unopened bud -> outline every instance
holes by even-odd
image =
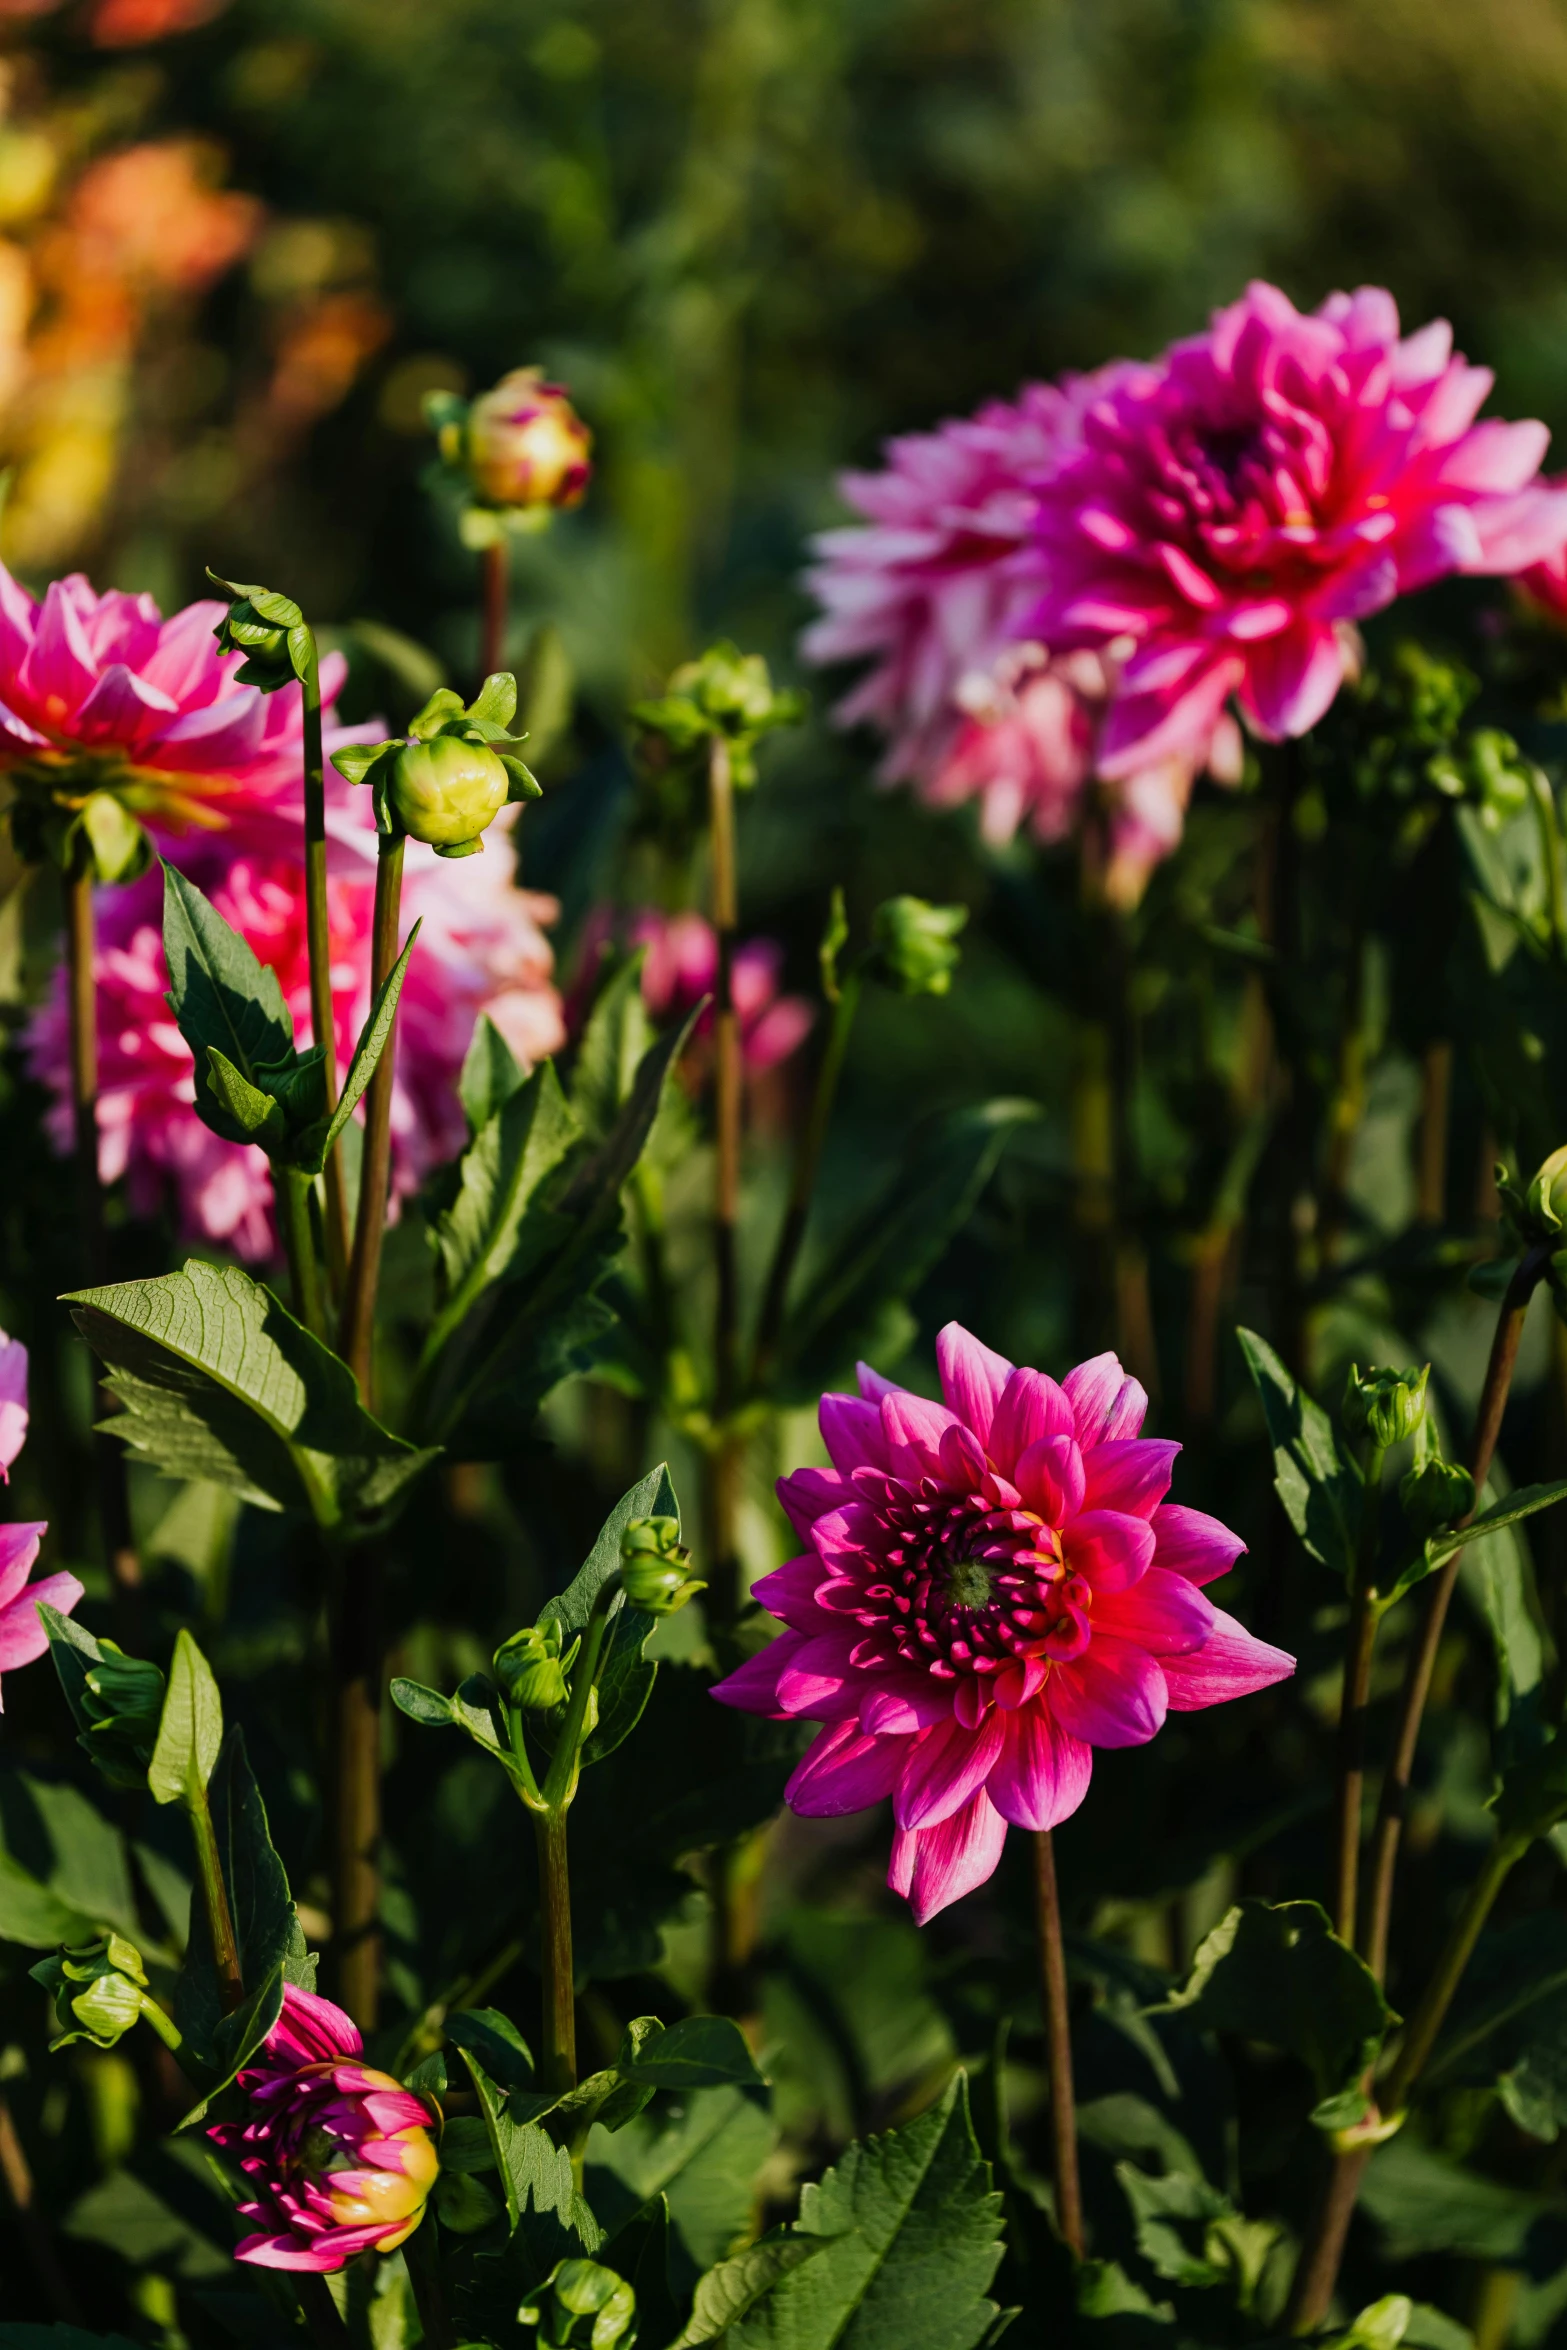
[[[961,956],[956,940],[968,919],[968,909],[955,905],[936,905],[912,896],[898,896],[883,902],[876,910],[872,929],[882,975],[897,991],[906,995],[946,995]]]
[[[1553,1237],[1567,1225],[1567,1146],[1561,1146],[1544,1160],[1529,1184],[1524,1196],[1524,1215],[1530,1237]]]
[[[427,743],[411,742],[399,751],[393,761],[387,796],[398,825],[408,836],[448,851],[469,844],[480,846],[482,834],[510,796],[510,775],[499,757],[485,746],[446,736]]]
[[[1398,1486],[1400,1499],[1407,1522],[1420,1540],[1443,1528],[1453,1526],[1468,1516],[1475,1506],[1476,1492],[1473,1476],[1460,1465],[1434,1459],[1408,1471]]]
[[[315,649],[300,607],[292,599],[262,586],[229,582],[209,570],[208,577],[230,597],[229,609],[213,633],[222,652],[244,654],[244,666],[236,673],[239,680],[267,694],[304,677]]]
[[[561,1625],[551,1618],[519,1631],[494,1654],[493,1665],[497,1680],[510,1703],[529,1712],[550,1712],[564,1703],[568,1694],[568,1674],[581,1641],[574,1641],[568,1653],[563,1654]]]
[[[60,2031],[50,2046],[59,2048],[84,2037],[103,2050],[113,2047],[146,2013],[169,2045],[178,2045],[178,2033],[147,1992],[147,1978],[139,1950],[125,1938],[110,1932],[93,1943],[65,1948],[32,1969],[32,1978],[53,1992]]]
[[[680,1542],[678,1521],[671,1517],[660,1516],[628,1522],[621,1542],[622,1584],[628,1603],[649,1614],[672,1614],[707,1585],[690,1574],[690,1551]]]
[[[492,389],[475,400],[464,415],[448,415],[438,431],[441,454],[448,464],[465,469],[477,500],[488,507],[543,514],[579,504],[590,481],[592,434],[573,408],[565,389],[547,381],[539,367],[512,370]]]
[[[1425,1416],[1429,1363],[1416,1374],[1372,1367],[1364,1375],[1352,1364],[1342,1406],[1342,1418],[1346,1431],[1353,1437],[1363,1436],[1382,1451],[1413,1434]]]
[[[538,2327],[538,2350],[627,2350],[634,2339],[636,2301],[634,2288],[614,2271],[590,2260],[572,2259],[559,2262],[541,2290],[517,2311],[520,2324]]]

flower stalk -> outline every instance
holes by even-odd
[[[505,535],[499,535],[481,550],[481,621],[480,636],[481,650],[480,677],[487,677],[499,671],[503,665],[508,625],[509,581],[509,545]]]
[[[303,1170],[280,1163],[274,1163],[274,1193],[279,1227],[289,1271],[295,1315],[313,1334],[325,1342],[327,1335],[325,1309],[311,1213],[312,1179]],[[330,1206],[327,1225],[330,1233]]]
[[[1060,2237],[1077,2260],[1084,2258],[1085,2240],[1078,2158],[1068,1992],[1052,1834],[1047,1828],[1034,1833],[1035,1891],[1046,2037],[1054,2168],[1056,2224]]]
[[[714,1260],[716,1273],[714,1435],[709,1467],[710,1517],[716,1611],[723,1622],[732,1622],[740,1607],[737,1524],[740,1453],[731,1425],[739,1398],[739,1326],[738,1235],[742,1090],[741,1041],[733,988],[738,911],[732,766],[729,741],[716,731],[707,746],[711,873],[711,914],[718,950],[714,1014],[715,1112]]]
[[[1343,1670],[1339,1736],[1335,1921],[1340,1939],[1353,1947],[1356,1933],[1361,1820],[1364,1789],[1366,1718],[1373,1653],[1381,1610],[1375,1585],[1380,1508],[1386,1449],[1372,1437],[1367,1443],[1357,1555]]]
[[[358,1207],[343,1311],[341,1352],[352,1370],[368,1407],[372,1399],[374,1318],[390,1181],[391,1116],[395,1082],[396,1019],[367,1089],[365,1130]],[[373,919],[371,992],[373,1001],[386,984],[397,961],[400,902],[405,842],[401,832],[381,833],[378,845],[377,884]]]
[[[196,1857],[198,1879],[208,1922],[221,2003],[225,2014],[232,2013],[243,2003],[245,1993],[235,1930],[207,1790],[202,1786],[186,1803]]]
[[[311,631],[300,677],[303,718],[303,786],[306,911],[313,1041],[323,1050],[324,1112],[330,1117],[339,1097],[332,982],[325,815],[324,761],[318,648]],[[328,1277],[334,1300],[342,1297],[348,1261],[348,1219],[340,1144],[334,1144],[325,1166],[325,1236]]]
[[[374,1543],[364,1543],[345,1550],[339,1559],[333,1645],[335,1693],[335,1786],[333,1876],[334,1951],[338,1993],[362,2032],[373,2031],[377,2022],[381,1965],[379,1848],[381,1832],[381,1700],[383,1671],[382,1566]]]

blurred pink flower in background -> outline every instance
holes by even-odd
[[[0,1331],[0,1479],[9,1481],[9,1470],[21,1450],[29,1424],[28,1393],[29,1352],[23,1343]]]
[[[640,990],[651,1019],[660,1024],[683,1020],[702,998],[712,996],[717,976],[717,937],[708,920],[693,910],[669,916],[650,907],[624,912],[603,904],[591,910],[583,925],[578,948],[578,974],[570,1002],[571,1025],[580,1027],[592,1004],[605,951],[618,946],[626,951],[645,950]],[[785,953],[777,941],[758,937],[740,944],[734,956],[733,989],[746,1067],[758,1072],[783,1062],[799,1048],[814,1021],[814,1008],[802,997],[778,994]],[[697,1025],[698,1039],[712,1033],[711,1009]]]
[[[0,1675],[36,1660],[45,1653],[49,1641],[36,1611],[42,1601],[68,1616],[83,1596],[84,1587],[76,1576],[63,1571],[28,1582],[46,1526],[42,1521],[0,1525]],[[6,1475],[21,1449],[28,1426],[27,1382],[28,1358],[26,1346],[0,1330],[0,1474]]]
[[[833,1466],[804,1468],[779,1481],[778,1495],[805,1550],[754,1587],[787,1628],[714,1689],[720,1701],[757,1713],[824,1724],[785,1789],[790,1807],[804,1816],[840,1816],[892,1797],[895,1830],[888,1881],[923,1922],[993,1874],[1009,1827],[1049,1829],[1074,1813],[1088,1791],[1094,1747],[1138,1746],[1155,1736],[1170,1710],[1196,1710],[1264,1688],[1293,1672],[1295,1662],[1213,1606],[1200,1587],[1228,1572],[1245,1545],[1214,1517],[1165,1501],[1179,1444],[1139,1437],[1148,1397],[1109,1353],[1077,1367],[1061,1383],[1001,1358],[953,1322],[936,1340],[944,1403],[926,1401],[861,1365],[859,1397],[823,1396],[819,1424]]]
[[[1301,315],[1279,289],[1256,282],[1201,335],[1175,345],[1156,365],[1122,370],[1080,418],[1079,443],[1040,485],[1033,526],[1042,589],[1024,625],[1057,648],[1123,651],[1098,757],[1101,774],[1120,779],[1172,757],[1201,762],[1231,694],[1258,733],[1270,740],[1305,733],[1329,707],[1355,656],[1352,625],[1404,593],[1450,573],[1511,574],[1552,555],[1567,539],[1567,497],[1538,478],[1549,435],[1541,423],[1474,422],[1494,379],[1453,353],[1450,328],[1440,320],[1403,339],[1393,297],[1375,287],[1331,296],[1314,315]]]
[[[1528,566],[1518,574],[1515,584],[1530,601],[1559,621],[1567,620],[1567,538],[1542,560]],[[1551,477],[1549,486],[1567,495],[1567,474]]]
[[[554,900],[512,886],[506,856],[451,864],[408,844],[402,927],[424,921],[401,998],[393,1121],[393,1197],[414,1191],[433,1166],[459,1151],[466,1133],[455,1084],[480,1011],[489,1014],[520,1061],[531,1065],[565,1041],[560,999],[552,981],[553,955],[542,928],[557,915]],[[99,1164],[105,1183],[125,1177],[133,1210],[153,1214],[172,1190],[182,1237],[221,1243],[252,1262],[272,1253],[271,1182],[263,1152],[214,1136],[195,1113],[194,1062],[164,1002],[168,978],[161,937],[161,878],[156,872],[135,885],[99,894],[97,963],[100,1043]],[[302,866],[297,854],[226,856],[179,860],[263,962],[276,969],[300,1042],[310,1041],[309,981]],[[344,788],[334,811],[334,868],[329,888],[338,1055],[344,1066],[368,1011],[369,945],[374,895],[374,839],[367,795]],[[67,1010],[63,974],[57,973],[51,994],[28,1024],[23,1044],[30,1070],[55,1096],[47,1121],[57,1149],[71,1149]]]

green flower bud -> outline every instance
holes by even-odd
[[[668,1516],[629,1521],[623,1533],[621,1546],[622,1586],[629,1604],[654,1615],[672,1614],[707,1585],[690,1574],[690,1551],[680,1542],[678,1521]]]
[[[801,719],[805,706],[802,695],[774,687],[764,658],[741,653],[733,643],[721,642],[674,672],[665,695],[633,706],[632,716],[647,734],[661,739],[677,757],[687,756],[717,737],[729,744],[731,779],[742,789],[755,782],[754,744],[761,735]]]
[[[568,1675],[581,1641],[575,1639],[568,1653],[562,1654],[562,1628],[556,1620],[545,1620],[517,1632],[494,1654],[493,1667],[499,1685],[510,1703],[529,1711],[548,1712],[565,1703],[568,1693]]]
[[[1560,1232],[1567,1223],[1567,1144],[1553,1152],[1544,1160],[1526,1189],[1523,1201],[1523,1216],[1529,1238],[1545,1238]]]
[[[879,971],[891,986],[904,995],[946,995],[961,954],[955,940],[968,921],[968,909],[955,905],[935,905],[910,895],[890,898],[876,909],[872,933],[879,956]]]
[[[499,756],[482,744],[442,735],[432,741],[407,743],[393,758],[388,790],[389,804],[400,830],[445,852],[482,847],[481,834],[508,800],[512,781]]]
[[[223,652],[246,656],[237,678],[267,693],[304,678],[314,655],[314,641],[299,606],[292,599],[259,585],[244,585],[227,581],[209,570],[207,576],[231,598],[229,609],[213,633]]]
[[[1429,1363],[1416,1374],[1372,1367],[1363,1376],[1355,1365],[1351,1367],[1342,1407],[1342,1418],[1346,1431],[1353,1437],[1365,1437],[1381,1451],[1413,1434],[1424,1420]]]
[[[50,2046],[57,2049],[84,2037],[103,2050],[113,2047],[145,2013],[168,2045],[177,2047],[180,2037],[173,2024],[147,1993],[147,1978],[139,1950],[125,1938],[111,1932],[93,1943],[66,1948],[31,1969],[32,1978],[53,1992],[60,2031]]]
[[[1434,1459],[1408,1471],[1400,1483],[1399,1492],[1404,1514],[1413,1532],[1422,1540],[1428,1535],[1461,1522],[1475,1507],[1476,1491],[1473,1478],[1463,1466]]]
[[[520,2324],[538,2327],[538,2350],[630,2350],[635,2338],[635,2294],[632,2286],[614,2271],[585,2258],[559,2261],[541,2291],[517,2311]]]

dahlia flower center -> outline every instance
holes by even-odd
[[[1066,1569],[1057,1532],[1032,1511],[998,1504],[979,1493],[958,1493],[928,1478],[916,1488],[888,1479],[878,1516],[878,1539],[867,1547],[867,1574],[853,1613],[867,1634],[856,1655],[864,1664],[914,1663],[941,1679],[992,1675],[1010,1665],[1038,1658],[1064,1660],[1082,1653],[1089,1640],[1087,1584]]]

